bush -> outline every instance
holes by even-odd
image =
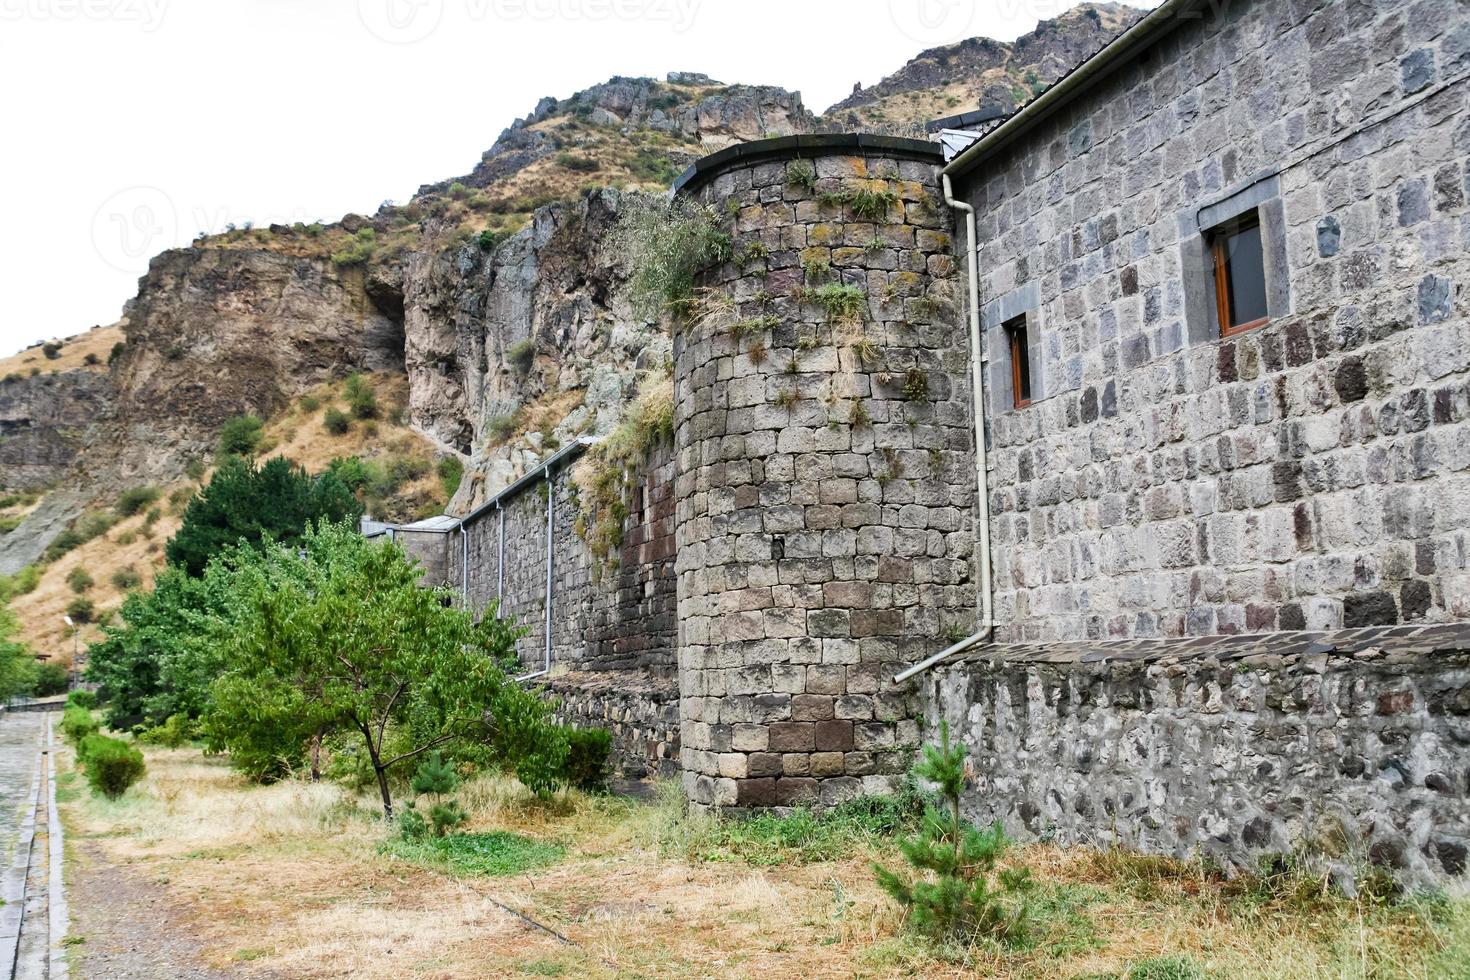
[[[507,360],[518,374],[523,375],[528,373],[533,364],[536,351],[536,342],[534,338],[528,337],[511,345],[507,350]]]
[[[67,707],[74,706],[89,711],[97,706],[97,696],[94,691],[82,689],[70,691],[67,700]]]
[[[585,173],[594,172],[600,169],[600,164],[595,158],[577,155],[567,151],[562,151],[555,156],[557,164],[572,171]]]
[[[142,512],[153,504],[159,499],[161,492],[157,487],[149,486],[131,488],[123,492],[114,505],[114,509],[120,517],[130,517]]]
[[[121,358],[126,353],[126,342],[119,341],[113,345],[108,356],[108,364],[111,365]]]
[[[443,798],[458,787],[460,780],[452,766],[443,761],[438,751],[430,754],[418,767],[411,781],[411,789],[416,795],[429,794],[434,798],[429,811],[429,819],[435,837],[444,837],[450,829],[467,822],[468,816],[456,800]]]
[[[91,711],[78,703],[69,702],[63,710],[61,725],[63,736],[75,744],[79,744],[85,737],[95,734],[99,729],[98,723]]]
[[[568,748],[564,772],[566,782],[573,787],[589,792],[600,792],[606,790],[609,773],[609,759],[611,747],[611,735],[606,729],[592,727],[588,728],[567,728]]]
[[[95,584],[93,578],[81,565],[77,565],[68,572],[66,579],[68,585],[74,593],[80,594],[86,592]]]
[[[48,697],[66,692],[68,683],[68,676],[66,670],[58,664],[52,663],[42,663],[37,666],[32,694],[35,697]]]
[[[372,419],[378,417],[379,411],[374,391],[361,374],[353,373],[347,377],[344,392],[351,414],[357,419]]]
[[[185,464],[184,470],[185,474],[190,480],[197,481],[203,478],[207,470],[207,466],[204,460],[198,457],[192,457]],[[171,495],[170,500],[174,497]]]
[[[89,352],[84,356],[83,361],[86,366],[95,366],[101,363],[99,355],[94,352]]]
[[[42,351],[47,360],[54,360],[59,358],[62,345],[60,342],[48,342],[42,345]]]
[[[345,434],[351,429],[351,419],[347,414],[336,408],[328,408],[323,417],[323,428],[331,434],[340,436]]]
[[[481,232],[478,239],[478,243],[480,248],[485,251],[492,251],[510,236],[508,232],[486,229]]]
[[[229,420],[220,428],[218,450],[220,456],[239,455],[246,456],[253,455],[261,441],[263,433],[263,422],[259,417],[247,414]]]
[[[178,748],[198,737],[198,725],[182,713],[175,713],[169,717],[164,724],[145,729],[136,736],[139,742],[171,748]]]
[[[448,456],[439,460],[436,470],[446,498],[453,497],[457,491],[462,480],[464,467],[462,460],[456,456]]]
[[[371,227],[363,227],[348,241],[344,248],[331,254],[331,260],[335,265],[350,266],[363,264],[371,258],[376,250],[376,231]]]
[[[129,565],[115,570],[111,576],[111,582],[116,589],[121,592],[126,592],[136,588],[142,583],[142,576],[134,566]]]
[[[943,798],[944,808],[928,807],[920,830],[900,843],[903,856],[919,874],[909,878],[874,865],[879,885],[909,911],[912,926],[936,940],[990,936],[1012,943],[1024,938],[1028,910],[1027,893],[1032,885],[1026,867],[998,871],[995,889],[989,879],[1008,843],[999,822],[983,832],[963,822],[960,816],[960,795],[966,780],[965,747],[949,740],[948,725],[943,724],[940,745],[925,745],[923,760],[913,769],[916,777],[936,785]]]
[[[299,400],[299,406],[303,412],[314,413],[321,407],[320,399],[312,395],[303,395]]]
[[[144,775],[146,768],[142,754],[137,749],[121,740],[96,734],[84,738],[77,754],[85,766],[87,779],[93,790],[113,800],[120,798],[128,788]]]
[[[95,606],[92,600],[80,596],[71,600],[65,608],[66,614],[74,621],[79,624],[83,624],[91,622],[95,614]]]
[[[635,312],[652,319],[669,307],[683,307],[691,297],[696,274],[709,266],[729,260],[732,253],[731,237],[721,229],[719,216],[711,209],[680,198],[669,200],[639,197],[629,206],[619,221],[614,248],[628,258],[632,271],[629,286]]]
[[[55,561],[77,547],[106,533],[114,525],[116,518],[112,513],[101,511],[91,511],[83,515],[69,528],[57,536],[46,549],[42,556],[46,562]]]

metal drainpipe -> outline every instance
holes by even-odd
[[[941,175],[944,197],[949,206],[965,214],[970,344],[970,365],[976,450],[977,500],[977,520],[979,528],[980,619],[976,633],[894,676],[894,683],[900,683],[944,660],[990,638],[994,630],[986,451],[985,444],[985,416],[981,344],[981,312],[979,306],[978,259],[974,205],[954,198],[950,177],[947,173]]]
[[[502,618],[501,605],[503,601],[504,571],[504,527],[505,523],[503,506],[497,503],[498,524],[497,541],[497,575],[496,608],[495,616],[497,620]]]
[[[468,570],[468,553],[467,530],[462,520],[460,525],[462,573],[461,580],[462,601],[465,609],[470,609],[470,600],[468,590],[469,575]]]
[[[545,640],[544,666],[541,670],[522,675],[516,678],[519,681],[543,676],[550,673],[552,657],[552,630],[554,559],[554,508],[555,486],[554,475],[548,467],[546,472],[547,502],[546,530],[547,540],[545,598],[545,622],[544,626]]]

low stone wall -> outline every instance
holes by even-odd
[[[631,778],[650,776],[675,776],[679,770],[679,696],[677,682],[670,678],[660,678],[647,671],[616,670],[604,672],[575,672],[557,676],[547,684],[545,690],[560,702],[556,715],[561,722],[583,727],[599,727],[608,730],[613,738],[611,760],[616,773]]]
[[[967,817],[983,825],[997,819],[1021,839],[1052,838],[1064,843],[1112,844],[1183,857],[1198,853],[1227,865],[1251,866],[1268,853],[1315,852],[1346,876],[1364,861],[1386,866],[1410,884],[1429,884],[1465,874],[1470,837],[1470,625],[1374,628],[1332,634],[1298,633],[1204,639],[1000,648],[1005,658],[967,660],[942,667],[924,680],[929,739],[943,719],[969,746],[978,776],[964,799]]]

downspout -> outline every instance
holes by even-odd
[[[949,173],[942,173],[941,178],[946,204],[965,214],[970,346],[970,365],[976,450],[977,504],[980,617],[975,634],[900,672],[894,678],[894,683],[901,683],[951,656],[962,652],[990,638],[994,630],[986,450],[985,443],[985,426],[986,420],[982,371],[981,332],[981,313],[979,304],[978,253],[974,205],[954,198]]]
[[[505,535],[505,522],[503,506],[497,503],[498,524],[497,541],[497,574],[496,597],[496,620],[502,618],[501,606],[503,602],[504,570],[505,551],[504,547]]]
[[[516,678],[517,682],[550,674],[552,658],[552,632],[554,561],[554,508],[555,488],[554,475],[548,467],[547,474],[547,499],[546,532],[547,542],[545,596],[544,606],[545,618],[544,628],[545,638],[544,665],[541,670],[522,675]]]
[[[462,564],[461,586],[463,607],[468,610],[470,606],[470,600],[468,592],[468,554],[467,531],[464,523],[462,520],[459,527],[461,540],[461,560]]]

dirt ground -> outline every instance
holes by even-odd
[[[389,832],[368,801],[333,785],[292,782],[255,788],[196,750],[148,750],[148,777],[116,803],[93,797],[72,776],[62,797],[71,842],[75,949],[80,976],[423,977],[1121,977],[1466,977],[1470,916],[1463,904],[1387,906],[1301,895],[1250,902],[1229,897],[1227,886],[1082,849],[1035,846],[1017,851],[1040,881],[1035,939],[1022,948],[936,949],[907,932],[896,908],[874,885],[871,860],[898,861],[893,846],[866,849],[832,860],[753,865],[710,846],[710,828],[695,826],[671,804],[573,796],[540,805],[510,780],[484,779],[462,786],[459,796],[474,816],[470,830],[507,830],[566,848],[561,862],[532,872],[502,877],[459,875],[383,853]]]

